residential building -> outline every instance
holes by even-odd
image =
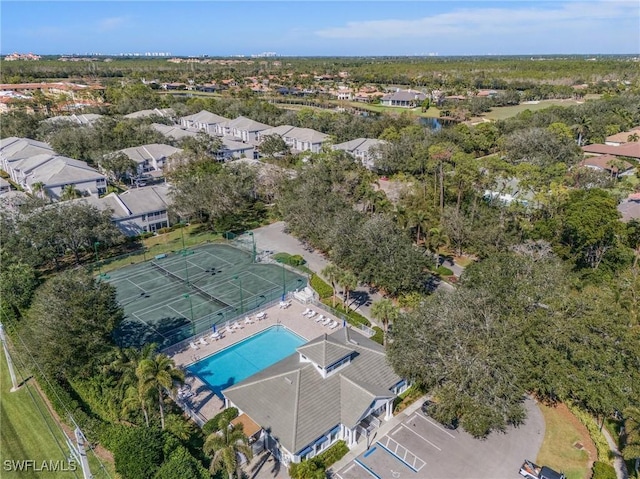
[[[73,115],[56,116],[45,119],[44,122],[49,123],[54,123],[67,122],[73,125],[90,125],[97,120],[101,118],[104,115],[94,114],[71,114]]]
[[[633,220],[640,220],[640,193],[635,193],[629,194],[627,198],[621,202],[618,206],[618,210],[621,215],[621,221],[626,222]]]
[[[161,144],[149,144],[136,147],[127,148],[119,151],[126,155],[137,164],[137,173],[140,174],[152,171],[158,171],[162,170],[166,162],[167,158],[176,153],[182,152],[182,150],[169,145]]]
[[[188,137],[197,137],[198,133],[194,131],[190,130],[186,130],[178,126],[174,125],[167,125],[156,123],[150,124],[155,130],[159,132],[166,137],[178,141]]]
[[[267,447],[286,465],[316,456],[338,440],[344,440],[351,448],[392,416],[394,398],[408,387],[407,382],[394,373],[388,363],[383,346],[346,327],[328,335],[323,335],[300,346],[294,354],[223,391],[227,405],[236,407],[263,429],[262,439]]]
[[[183,117],[180,120],[180,124],[183,128],[201,130],[213,135],[222,135],[223,133],[222,125],[230,121],[230,120],[205,110],[203,110],[195,114]]]
[[[0,168],[11,175],[11,163],[40,154],[46,154],[55,155],[53,148],[47,143],[27,138],[11,137],[0,139]]]
[[[375,161],[377,158],[377,149],[382,145],[386,144],[386,142],[381,140],[364,138],[359,138],[342,143],[331,146],[335,150],[342,150],[349,153],[362,163],[362,165],[369,169],[373,169],[375,165]]]
[[[385,106],[412,108],[417,106],[427,98],[427,95],[422,92],[410,90],[396,90],[395,92],[384,95],[381,100],[381,104]]]
[[[259,132],[259,142],[265,137],[272,135],[279,135],[293,151],[299,152],[308,151],[316,153],[320,152],[323,144],[329,136],[321,132],[312,129],[295,127],[288,125],[282,125],[277,127],[266,129]]]
[[[605,141],[605,145],[615,146],[619,146],[624,144],[633,142],[637,142],[640,136],[640,126],[639,126],[631,129],[631,130],[623,132],[608,136]]]
[[[582,149],[585,153],[604,155],[611,155],[619,157],[627,157],[640,160],[640,142],[629,142],[618,146],[614,146],[603,144],[594,144],[583,146]]]
[[[106,177],[93,168],[88,166],[86,162],[57,155],[53,149],[46,143],[24,138],[11,137],[0,140],[0,165],[10,176],[13,181],[30,193],[42,190],[51,198],[55,200],[60,198],[65,187],[70,186],[84,194],[96,195],[103,194],[106,190]]]
[[[172,108],[168,108],[162,109],[155,108],[155,109],[142,110],[131,113],[123,116],[124,118],[133,119],[147,118],[151,117],[156,116],[164,118],[172,118],[175,116],[175,112]]]
[[[587,157],[580,162],[580,166],[587,167],[596,170],[605,172],[613,176],[622,176],[632,174],[634,170],[634,166],[632,164],[613,155],[604,154],[606,155],[593,156]]]
[[[136,236],[146,232],[155,232],[161,228],[170,226],[168,211],[170,205],[169,186],[164,184],[130,189],[120,194],[111,193],[101,198],[94,197],[78,199],[74,201],[81,201],[96,207],[100,210],[110,210],[112,214],[112,221],[126,236]]]
[[[258,142],[258,136],[260,132],[271,128],[271,126],[241,116],[222,124],[221,129],[222,135],[245,142],[255,144]]]
[[[236,141],[226,137],[220,138],[222,145],[216,156],[217,161],[226,161],[232,159],[245,157],[250,158],[254,158],[254,146],[250,144]],[[152,127],[167,137],[176,140],[181,140],[187,137],[197,137],[198,133],[191,130],[186,130],[176,126],[171,126],[153,123]]]

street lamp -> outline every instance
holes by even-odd
[[[191,296],[187,293],[186,293],[182,295],[185,299],[189,299],[190,313],[191,322],[192,330],[192,334],[194,337],[196,333],[195,329],[195,325],[193,313],[193,309]]]
[[[279,261],[282,265],[282,283],[283,287],[282,296],[282,301],[284,301],[286,296],[286,290],[285,269],[285,265],[284,260],[279,260]]]
[[[234,276],[233,280],[238,280],[239,284],[240,294],[240,313],[241,315],[244,311],[243,299],[243,295],[242,282],[240,277],[238,276]]]
[[[224,322],[224,313],[223,311],[216,313],[218,314],[216,315],[221,317],[221,320],[219,324],[223,324]]]

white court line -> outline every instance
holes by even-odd
[[[439,447],[424,437],[407,426],[404,423],[400,425],[402,426],[423,440],[433,447],[437,449],[439,451],[443,451]]]
[[[425,416],[424,416],[420,414],[416,413],[416,416],[421,418],[428,422],[439,429],[443,432],[444,432],[451,437],[455,439],[455,436],[450,433],[440,425],[432,421]]]
[[[182,314],[182,313],[178,311],[170,305],[165,305],[169,308],[174,311],[181,317],[186,318],[186,316]]]

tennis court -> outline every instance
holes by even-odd
[[[208,244],[191,250],[159,255],[143,263],[129,266],[110,272],[106,280],[116,287],[118,301],[125,311],[125,319],[114,333],[116,342],[122,346],[136,346],[155,341],[165,348],[190,336],[204,332],[211,328],[243,315],[281,297],[287,292],[306,286],[306,278],[277,264],[267,263],[252,263],[252,254],[225,244]]]

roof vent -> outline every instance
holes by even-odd
[[[287,383],[292,384],[292,380],[288,377],[286,377],[284,378]]]
[[[353,344],[358,345],[360,344],[355,340],[350,338],[349,339],[348,341]]]

